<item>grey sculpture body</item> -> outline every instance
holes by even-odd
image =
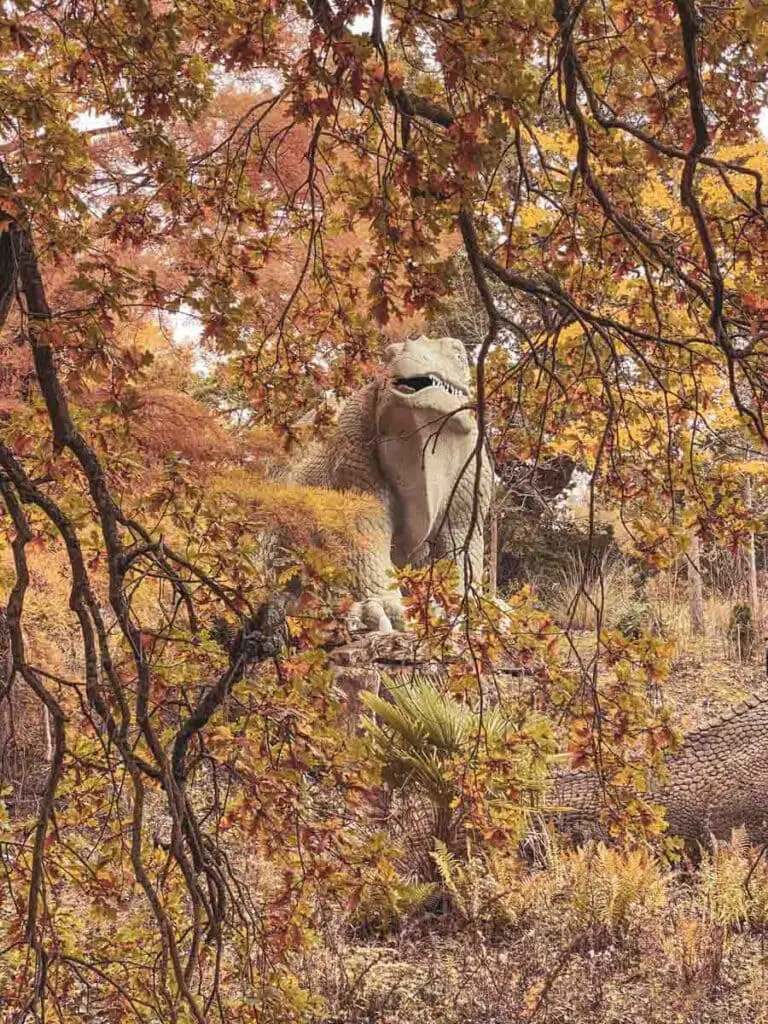
[[[470,373],[464,344],[454,338],[420,338],[389,347],[383,376],[357,393],[342,408],[335,431],[323,442],[313,446],[289,476],[296,483],[371,494],[380,500],[382,513],[370,522],[366,546],[351,554],[352,590],[360,617],[368,628],[386,630],[403,626],[403,605],[392,575],[393,568],[410,564],[418,567],[443,558],[455,560],[461,585],[481,585],[483,562],[483,526],[490,504],[492,478],[490,464],[482,447],[478,465],[478,429],[469,398]]]
[[[682,837],[690,848],[709,845],[711,838],[728,839],[733,828],[744,826],[755,844],[768,843],[768,692],[757,693],[724,714],[711,725],[688,735],[681,750],[667,761],[668,781],[652,798],[665,808],[670,834]],[[582,836],[593,835],[604,797],[595,776],[572,771],[556,779],[552,801],[570,809],[562,813],[560,823],[566,830]]]

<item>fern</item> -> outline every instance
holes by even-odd
[[[463,915],[467,917],[467,907],[461,890],[466,879],[462,868],[456,856],[452,854],[443,841],[437,839],[431,856],[436,866],[440,880],[450,896],[456,909]]]
[[[507,895],[502,886],[493,860],[473,853],[471,842],[467,839],[466,856],[463,861],[450,851],[444,842],[437,840],[431,854],[443,888],[450,898],[454,910],[474,925],[484,922],[513,920],[516,915],[503,903],[503,897]]]
[[[739,858],[744,859],[749,856],[750,848],[750,842],[749,835],[745,826],[741,826],[732,830],[730,845],[732,852]]]
[[[579,926],[604,926],[615,932],[628,932],[638,919],[656,912],[664,907],[667,901],[666,881],[656,860],[644,849],[626,851],[611,849],[602,844],[585,846],[564,859],[567,870],[564,888]]]
[[[403,879],[391,869],[386,870],[382,867],[370,877],[362,888],[351,919],[355,925],[385,933],[397,930],[403,920],[422,909],[437,888],[434,882],[420,882]]]
[[[707,851],[703,854],[698,879],[706,914],[712,923],[729,928],[745,923],[750,917],[750,898],[743,884],[749,868],[748,851],[743,838],[736,834],[736,847],[717,846],[711,851]]]

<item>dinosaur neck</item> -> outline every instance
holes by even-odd
[[[350,398],[341,411],[336,429],[324,443],[314,445],[291,473],[292,480],[306,485],[364,492],[386,499],[386,484],[379,465],[376,447],[375,414],[377,385],[371,385]]]
[[[451,418],[421,410],[412,411],[405,407],[387,405],[378,418],[377,446],[379,463],[393,493],[394,540],[393,561],[398,565],[418,561],[422,547],[430,541],[441,523],[454,483],[461,473],[475,446],[477,432],[467,432],[464,426],[452,423]]]

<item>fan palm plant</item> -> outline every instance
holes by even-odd
[[[463,827],[510,831],[514,822],[518,832],[534,802],[531,797],[546,786],[547,763],[554,748],[548,723],[526,709],[515,708],[515,716],[499,707],[479,709],[442,692],[428,679],[417,676],[407,683],[389,681],[387,699],[367,693],[363,699],[374,716],[367,719],[365,725],[373,752],[383,764],[385,780],[405,797],[419,795],[432,807],[431,837],[451,848],[460,848],[459,833]]]

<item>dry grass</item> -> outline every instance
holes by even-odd
[[[556,580],[541,587],[542,600],[559,625],[569,633],[569,644],[588,657],[594,650],[598,617],[603,630],[637,620],[643,629],[662,635],[672,646],[672,673],[664,692],[665,701],[686,716],[681,722],[686,729],[702,724],[726,706],[737,702],[765,683],[765,652],[759,623],[755,632],[757,640],[750,658],[742,658],[733,637],[731,622],[734,606],[744,600],[738,591],[706,595],[704,606],[704,631],[701,635],[693,629],[685,575],[674,570],[656,575],[640,586],[633,568],[622,558],[606,558],[589,573],[581,559],[572,558],[565,564]]]
[[[605,556],[594,565],[588,564],[579,556],[570,555],[556,577],[542,586],[545,604],[557,623],[564,629],[580,631],[595,631],[599,624],[604,629],[612,629],[631,609],[637,598],[637,589],[633,570],[623,559]]]
[[[744,882],[756,851],[747,849],[739,835],[731,845],[706,858],[698,872],[688,874],[671,870],[646,850],[621,851],[598,845],[570,853],[549,849],[547,867],[530,873],[502,858],[470,860],[453,879],[458,891],[447,914],[435,917],[418,911],[401,920],[399,930],[362,942],[336,932],[334,948],[320,947],[302,962],[301,981],[325,1008],[324,1020],[340,1024],[491,1024],[531,1020],[562,1024],[667,1024],[674,1021],[689,1024],[743,1024],[768,1020],[768,1004],[762,934],[768,920],[768,868],[759,864],[746,891]]]
[[[706,724],[728,706],[735,704],[766,683],[763,645],[758,642],[751,660],[741,661],[730,634],[731,611],[739,599],[738,595],[709,594],[704,600],[704,634],[693,631],[685,581],[676,580],[673,572],[649,581],[645,589],[653,620],[662,624],[664,634],[673,644],[673,658],[669,682],[665,688],[665,699],[686,731]]]

